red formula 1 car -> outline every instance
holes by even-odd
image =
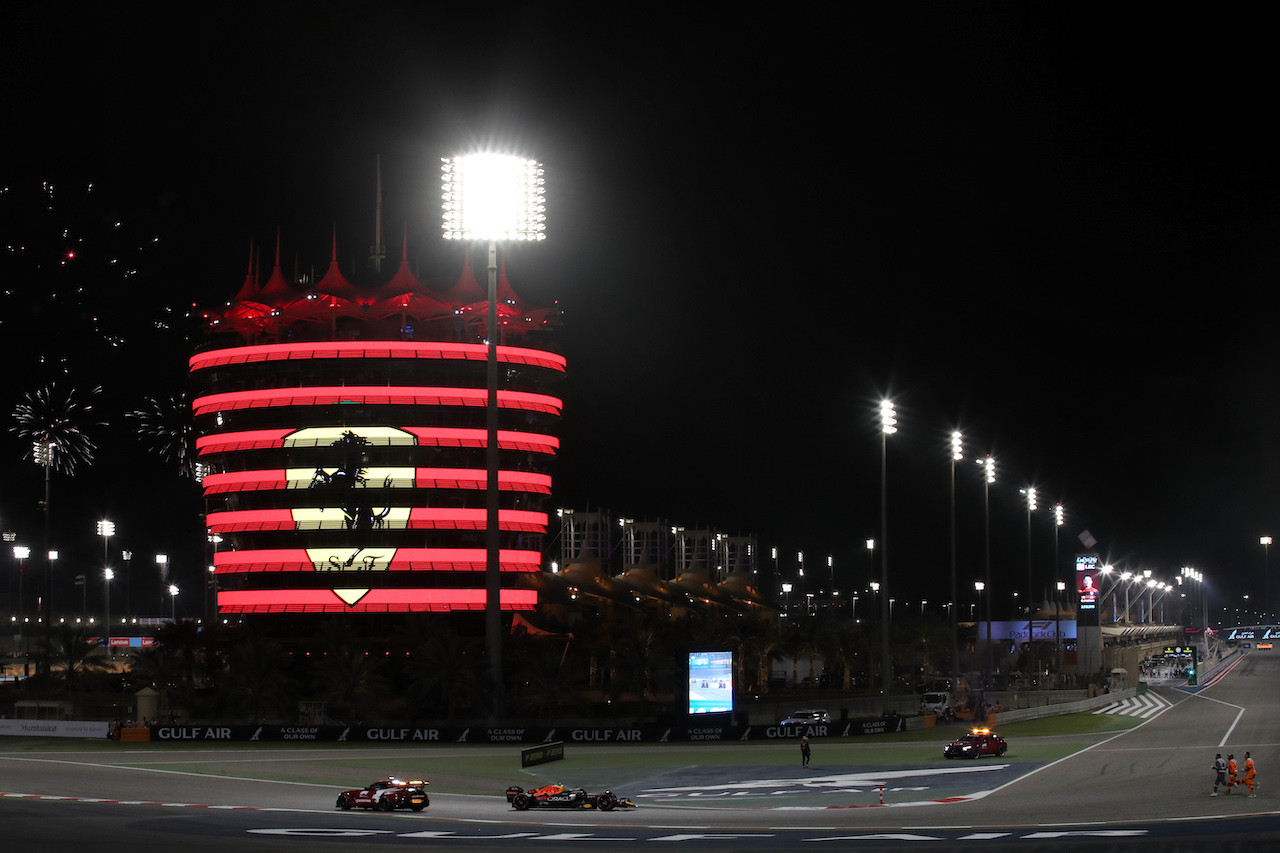
[[[349,811],[352,807],[390,811],[397,809],[410,809],[415,812],[420,812],[429,805],[429,799],[425,791],[426,782],[421,780],[402,780],[391,776],[386,779],[374,782],[362,789],[347,790],[339,794],[336,801],[336,808]]]
[[[1007,743],[1003,738],[985,728],[975,728],[969,733],[947,745],[944,749],[944,758],[970,758],[977,759],[984,755],[1003,756],[1007,750]]]
[[[635,808],[635,804],[630,799],[618,796],[609,791],[594,795],[581,788],[570,789],[558,783],[527,791],[521,787],[513,786],[508,788],[506,794],[508,802],[517,810],[526,810],[532,808],[580,809],[598,809],[602,811],[609,811],[615,808]]]

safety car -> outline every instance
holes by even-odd
[[[427,782],[420,780],[403,780],[393,776],[386,779],[376,781],[363,788],[344,791],[339,794],[336,801],[336,807],[343,810],[349,810],[353,808],[373,809],[383,811],[392,811],[396,809],[409,809],[415,812],[423,811],[429,804],[429,798],[425,790]]]
[[[1003,738],[986,728],[974,728],[967,734],[945,746],[943,751],[945,758],[968,758],[977,759],[984,755],[1003,756],[1007,750],[1007,743]]]

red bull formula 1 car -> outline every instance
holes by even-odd
[[[519,786],[512,786],[507,789],[506,796],[509,803],[517,810],[526,810],[532,808],[573,809],[597,809],[603,811],[609,811],[615,808],[635,808],[635,804],[630,799],[618,796],[609,791],[598,794],[589,794],[584,788],[571,789],[559,784],[554,784],[527,791]]]
[[[382,811],[391,811],[397,809],[410,809],[415,812],[420,812],[429,805],[429,799],[425,791],[426,782],[419,780],[403,780],[392,777],[369,784],[366,788],[348,790],[339,794],[336,801],[336,807],[343,810],[349,810],[353,808],[374,809]]]

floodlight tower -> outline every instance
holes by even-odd
[[[487,152],[442,158],[443,236],[447,239],[488,242],[486,457],[486,593],[485,620],[493,719],[497,722],[503,709],[501,646],[499,500],[497,311],[498,241],[540,241],[546,238],[543,168],[536,160]]]
[[[1034,594],[1033,587],[1031,522],[1032,514],[1038,507],[1036,487],[1028,487],[1020,490],[1026,499],[1026,521],[1027,539],[1027,561],[1028,581],[1026,605],[1029,619],[1035,614],[1033,607]]]
[[[953,688],[959,684],[960,669],[959,658],[958,629],[956,609],[958,602],[956,545],[957,536],[956,523],[956,463],[963,458],[963,438],[961,432],[957,430],[951,433],[951,450],[950,553],[951,606],[949,610],[952,651],[952,660]]]
[[[984,533],[985,577],[984,588],[988,590],[987,627],[987,653],[983,659],[985,665],[988,661],[988,655],[991,655],[991,622],[992,616],[990,604],[991,576],[990,514],[989,507],[989,485],[995,482],[995,461],[989,453],[984,459],[976,460],[979,465],[983,467],[984,497]],[[991,667],[985,667],[983,673],[985,689],[985,682],[991,671]]]
[[[884,696],[884,708],[887,712],[892,681],[892,665],[889,638],[889,624],[891,613],[888,594],[889,589],[888,582],[889,570],[888,566],[887,531],[887,437],[897,432],[896,411],[891,401],[886,399],[881,402],[879,407],[881,426],[881,597],[881,648],[882,688]]]
[[[1269,623],[1273,620],[1270,602],[1269,587],[1269,547],[1273,542],[1273,537],[1269,536],[1261,536],[1259,540],[1264,549],[1264,621]]]
[[[55,464],[55,442],[47,440],[38,440],[33,443],[33,459],[44,468],[45,490],[45,498],[41,505],[41,510],[43,514],[45,551],[47,555],[50,550],[51,522],[51,471]],[[52,621],[53,575],[53,562],[46,557],[45,592],[42,608],[44,617],[42,623],[43,651],[38,663],[38,671],[48,674],[50,667],[50,628]]]

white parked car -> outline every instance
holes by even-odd
[[[796,711],[780,722],[780,726],[794,726],[831,723],[829,714],[824,710],[814,709]]]

